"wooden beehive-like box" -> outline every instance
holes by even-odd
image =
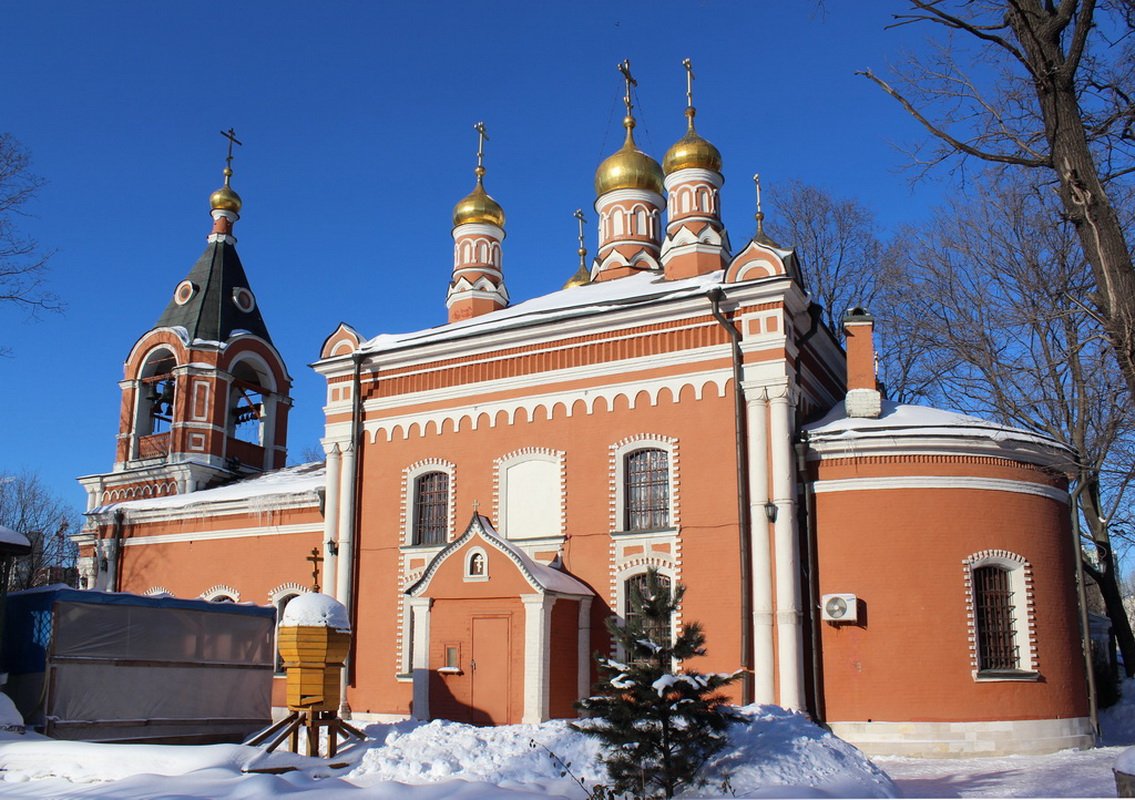
[[[278,642],[286,673],[286,697],[289,710],[330,711],[339,708],[341,671],[349,648],[351,634],[320,626],[280,627]]]

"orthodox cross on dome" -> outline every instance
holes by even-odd
[[[686,94],[687,98],[687,109],[693,109],[692,94],[692,86],[694,78],[695,77],[692,68],[692,63],[690,58],[686,58],[682,62],[687,74],[687,90]]]
[[[576,209],[573,215],[577,220],[578,224],[578,241],[579,243],[578,254],[580,258],[580,270],[585,269],[585,259],[587,252],[584,242],[584,225],[586,221],[582,209]]]
[[[236,139],[234,129],[230,127],[229,131],[220,131],[220,134],[228,140],[228,150],[226,160],[226,167],[224,172],[225,178],[225,185],[229,186],[229,180],[232,174],[231,165],[233,158],[233,144],[242,146],[242,142]]]
[[[485,124],[481,120],[473,125],[478,134],[477,166],[475,172],[479,183],[485,173],[485,169],[483,165],[484,157],[484,142],[488,140]]]
[[[312,591],[316,593],[320,593],[319,576],[319,565],[324,560],[317,547],[313,547],[309,556],[305,560],[312,562]]]
[[[617,67],[624,77],[626,86],[624,100],[626,106],[627,116],[631,118],[633,106],[631,98],[631,91],[632,87],[637,87],[637,82],[631,75],[629,59],[625,59]]]
[[[763,221],[764,215],[761,206],[761,191],[759,173],[753,175],[755,185],[756,197],[756,212],[755,217],[757,224],[757,229],[758,235],[763,234]]]

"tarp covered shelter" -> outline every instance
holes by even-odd
[[[54,738],[100,741],[237,741],[270,722],[275,610],[268,607],[54,588],[9,594],[4,652],[9,681],[6,689],[27,721]]]

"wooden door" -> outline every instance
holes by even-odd
[[[476,724],[505,724],[513,722],[509,715],[510,707],[511,681],[510,668],[511,659],[510,622],[508,617],[494,616],[490,617],[474,617],[472,621],[472,651],[470,665],[472,672],[471,711],[472,721]]]

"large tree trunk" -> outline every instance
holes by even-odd
[[[1099,500],[1099,484],[1095,477],[1089,476],[1084,478],[1085,491],[1079,492],[1080,504],[1096,550],[1097,564],[1083,558],[1084,570],[1098,586],[1105,604],[1107,614],[1112,624],[1112,630],[1123,658],[1126,677],[1135,677],[1135,638],[1124,605],[1107,523],[1102,520],[1102,511]],[[1078,513],[1074,505],[1072,513]]]
[[[1076,229],[1086,259],[1091,265],[1097,287],[1095,302],[1132,396],[1135,396],[1135,270],[1121,223],[1104,189],[1085,131],[1075,83],[1083,38],[1092,24],[1095,0],[1083,0],[1078,9],[1075,30],[1071,26],[1071,11],[1054,14],[1035,3],[1008,4],[1007,19],[1025,53],[1034,76],[1034,84],[1050,148],[1052,166],[1059,178],[1062,207]],[[1076,3],[1067,1],[1061,4],[1075,10]]]

